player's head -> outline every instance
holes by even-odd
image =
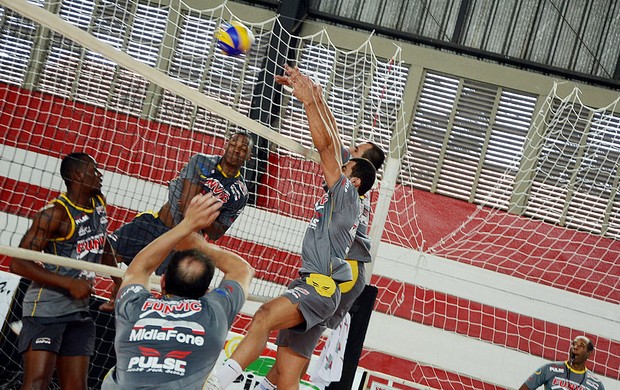
[[[232,135],[226,144],[224,154],[222,159],[228,164],[235,166],[240,167],[251,158],[254,145],[253,139],[250,134],[242,131],[238,131]]]
[[[385,160],[385,153],[379,146],[372,142],[368,141],[357,145],[352,145],[349,150],[350,152],[351,158],[364,158],[370,161],[378,172]]]
[[[74,152],[64,157],[61,163],[60,170],[60,174],[68,189],[73,188],[80,191],[91,191],[94,193],[100,193],[102,182],[102,173],[97,169],[97,165],[94,159],[86,153],[78,152]]]
[[[353,158],[342,167],[343,172],[357,188],[358,192],[360,196],[365,195],[366,192],[371,189],[374,184],[376,176],[376,170],[371,162],[364,158]]]
[[[585,364],[594,349],[594,344],[588,337],[584,336],[577,336],[571,343],[571,345],[569,353],[569,357],[571,365],[575,363],[581,364]]]
[[[192,299],[197,299],[203,296],[207,291],[213,277],[215,268],[213,262],[204,254],[198,250],[192,249],[193,250],[179,251],[174,253],[166,269],[163,285],[163,289],[166,293]]]

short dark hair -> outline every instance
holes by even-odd
[[[385,154],[383,150],[376,144],[372,142],[368,141],[367,143],[372,146],[364,152],[361,157],[366,159],[370,161],[378,172],[385,160]]]
[[[361,181],[360,185],[358,188],[358,192],[360,196],[365,195],[367,191],[371,189],[374,184],[376,177],[376,170],[372,163],[368,160],[364,158],[353,158],[349,161],[355,162],[355,166],[353,167],[351,176],[359,178]]]
[[[74,152],[65,156],[62,161],[60,167],[60,174],[66,185],[69,186],[69,184],[72,180],[72,176],[74,172],[84,169],[84,164],[92,160],[92,158],[88,154],[81,152]]]
[[[165,272],[165,285],[166,293],[192,299],[197,299],[205,295],[213,277],[215,269],[213,262],[203,253],[195,249],[179,251],[173,254]]]

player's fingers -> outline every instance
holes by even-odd
[[[217,196],[216,198],[210,191],[209,193],[203,194],[198,194],[191,200],[190,204],[194,204],[197,207],[202,207],[205,203],[210,204],[211,204],[214,199],[217,200]]]
[[[203,219],[210,217],[213,213],[217,212],[219,214],[219,210],[223,203],[219,198],[209,193],[208,196],[204,195],[198,200],[196,213],[198,214],[198,217]]]
[[[214,212],[209,215],[209,217],[207,217],[205,222],[205,226],[209,226],[213,223],[215,222],[215,221],[218,217],[220,213],[219,210],[215,210]]]
[[[283,85],[290,86],[291,82],[290,78],[287,76],[282,76],[279,75],[275,76],[275,81],[280,84]]]

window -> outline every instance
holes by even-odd
[[[472,202],[507,208],[513,191],[514,180],[518,170],[536,102],[536,96],[503,89],[497,86],[429,72],[425,77],[413,121],[400,179],[405,184],[414,185],[419,188]]]

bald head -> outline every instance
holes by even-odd
[[[197,299],[203,296],[207,291],[214,274],[214,264],[208,257],[201,252],[195,249],[191,250],[175,252],[165,271],[165,287],[166,293],[192,299]]]

